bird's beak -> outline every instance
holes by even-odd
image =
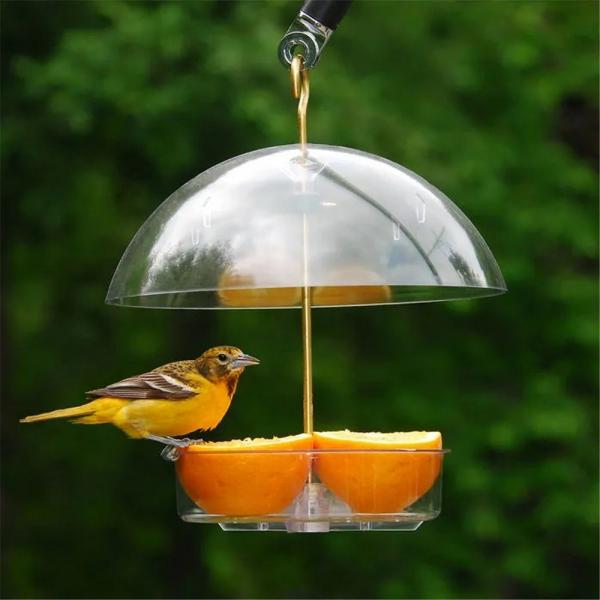
[[[235,368],[257,365],[261,362],[256,358],[246,354],[242,354],[233,360],[231,364]]]

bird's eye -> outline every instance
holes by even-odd
[[[223,363],[227,362],[228,357],[227,356],[226,354],[222,353],[220,353],[217,357],[220,362]]]

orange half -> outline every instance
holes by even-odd
[[[339,281],[338,285],[317,286],[312,291],[312,304],[319,306],[358,305],[385,303],[389,302],[391,298],[391,290],[389,286],[382,283],[380,276],[373,272],[353,265],[349,265],[331,273],[330,278],[334,284]]]
[[[246,516],[278,513],[285,509],[302,490],[310,469],[310,457],[308,453],[285,453],[289,451],[311,450],[313,438],[308,433],[280,438],[235,440],[224,442],[208,442],[191,446],[182,453],[176,464],[179,481],[190,498],[207,513],[232,516]]]
[[[230,307],[278,307],[299,305],[301,301],[301,289],[297,287],[256,287],[254,279],[251,275],[244,275],[227,272],[220,278],[218,296],[222,305]]]
[[[353,511],[361,513],[397,513],[405,509],[425,494],[433,485],[440,473],[442,457],[440,452],[383,452],[387,450],[409,449],[420,450],[438,450],[442,448],[442,438],[440,432],[430,432],[364,433],[345,431],[315,432],[313,437],[315,449],[340,450],[365,450],[381,452],[318,453],[315,462],[316,472],[323,483],[337,496],[351,507]]]

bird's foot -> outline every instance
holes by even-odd
[[[176,438],[168,436],[159,436],[151,434],[147,434],[145,437],[148,439],[170,446],[180,448],[185,448],[200,441],[188,438]]]
[[[171,462],[176,462],[180,458],[181,452],[181,448],[174,446],[168,445],[163,448],[161,452],[161,457],[165,460]]]
[[[202,441],[203,440],[199,440],[188,438],[175,438],[167,436],[159,436],[148,434],[146,438],[166,445],[161,452],[161,457],[165,460],[173,462],[177,461],[181,454],[181,450],[189,446]]]

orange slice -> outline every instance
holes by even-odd
[[[315,449],[382,451],[378,452],[321,453],[317,455],[315,462],[316,471],[322,482],[337,496],[351,507],[353,511],[361,513],[393,513],[400,512],[420,498],[432,487],[440,472],[442,456],[440,452],[382,452],[386,450],[406,449],[425,450],[438,450],[442,448],[442,438],[439,432],[364,433],[345,431],[330,432],[315,432],[313,437]]]
[[[311,293],[311,301],[313,305],[322,306],[358,305],[388,303],[391,299],[391,288],[387,285],[382,284],[378,275],[367,270],[356,267],[346,267],[330,274],[332,285],[313,287]],[[218,295],[221,305],[229,307],[275,307],[298,306],[302,303],[302,291],[300,287],[262,287],[258,285],[252,275],[227,271],[220,277]]]
[[[208,442],[191,446],[184,451],[177,462],[177,473],[182,486],[190,498],[207,513],[234,516],[261,515],[282,512],[302,490],[310,469],[310,457],[308,453],[290,453],[285,451],[311,450],[312,438],[308,433],[280,438],[235,440],[224,442]]]
[[[391,288],[387,285],[383,285],[380,276],[366,269],[354,266],[347,266],[329,274],[331,281],[334,285],[318,286],[313,288],[312,301],[315,306],[365,305],[369,304],[388,303],[391,298]]]
[[[278,307],[299,305],[301,301],[301,291],[299,287],[257,287],[251,275],[243,275],[226,272],[220,279],[219,284],[218,296],[222,305],[230,307]]]
[[[363,305],[385,303],[389,302],[391,298],[391,292],[389,286],[363,285],[365,286],[323,286],[314,288],[312,299],[314,305],[319,306]]]

